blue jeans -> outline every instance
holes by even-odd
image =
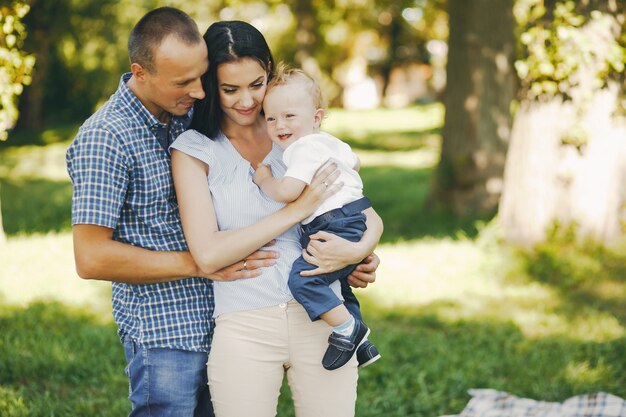
[[[300,276],[300,271],[311,270],[317,267],[306,262],[301,255],[294,263],[290,272],[288,284],[293,296],[306,310],[311,320],[318,320],[320,315],[343,303],[328,286],[338,279],[341,283],[341,292],[344,299],[344,305],[356,319],[362,320],[359,303],[347,282],[347,277],[353,272],[357,265],[350,265],[338,271],[309,277]],[[336,235],[353,242],[359,241],[366,229],[366,216],[361,212],[372,205],[366,197],[317,217],[310,223],[302,226],[301,246],[307,248],[311,235],[322,230]]]
[[[208,386],[206,363],[208,357],[207,353],[161,348],[144,348],[126,337],[123,341],[127,364],[125,371],[129,379],[129,399],[132,404],[132,410],[128,417],[142,416],[151,417],[155,416],[190,417],[214,417]]]

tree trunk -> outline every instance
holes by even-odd
[[[72,16],[79,16],[72,8],[72,3],[78,3],[70,0],[59,0],[55,1],[43,0],[28,0],[30,10],[23,20],[28,34],[24,42],[24,49],[29,53],[35,55],[36,60],[32,75],[31,85],[25,87],[24,91],[19,101],[19,117],[15,128],[40,129],[44,127],[44,95],[47,81],[50,76],[50,66],[54,59],[53,47],[58,47],[69,29]]]
[[[41,129],[44,125],[43,105],[44,97],[44,86],[49,69],[51,41],[50,43],[50,35],[45,30],[37,28],[31,31],[26,39],[27,49],[29,53],[33,53],[36,58],[36,62],[32,72],[32,79],[30,85],[26,86],[19,100],[19,117],[15,129]]]
[[[318,24],[314,7],[311,0],[294,0],[294,12],[297,22],[296,32],[297,50],[295,57],[298,66],[309,72],[318,73],[319,69],[316,61],[314,57],[314,50],[318,36],[317,32]]]
[[[6,235],[4,231],[2,216],[2,212],[1,205],[0,203],[0,245],[1,245],[6,242]]]
[[[400,6],[392,3],[388,11],[391,16],[391,20],[389,24],[381,29],[381,36],[387,39],[388,47],[388,53],[382,63],[380,72],[382,79],[382,96],[385,97],[389,85],[394,64],[398,62],[397,55],[397,51],[400,45],[400,41],[401,25],[400,21],[402,18],[399,8]]]
[[[602,90],[595,95],[584,118],[579,122],[576,109],[572,101],[565,102],[557,98],[547,102],[524,102],[515,119],[505,173],[505,184],[498,217],[507,241],[529,247],[545,238],[547,229],[556,221],[564,225],[575,223],[581,236],[587,236],[608,244],[622,234],[622,223],[625,219],[626,179],[626,125],[612,117],[617,101],[617,88]],[[585,146],[578,152],[574,146],[562,144],[562,139],[578,121],[590,135]]]
[[[319,23],[317,17],[317,12],[313,4],[312,0],[293,0],[293,12],[296,18],[297,25],[296,30],[296,40],[297,46],[295,56],[296,65],[315,78],[323,85],[325,83],[324,76],[318,61],[315,56],[315,49],[320,36],[319,33]]]
[[[450,30],[447,81],[444,103],[446,110],[440,163],[436,172],[430,203],[448,206],[457,214],[482,214],[493,213],[498,203],[502,187],[502,178],[511,124],[510,105],[516,90],[516,79],[512,65],[515,46],[514,21],[512,12],[513,0],[451,0],[449,4]]]

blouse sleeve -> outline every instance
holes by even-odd
[[[209,166],[214,165],[215,152],[214,151],[214,141],[193,129],[191,129],[184,132],[176,138],[176,139],[170,146],[170,151],[176,149],[186,154],[202,161]]]

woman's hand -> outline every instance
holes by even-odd
[[[357,268],[348,276],[348,282],[352,287],[359,288],[365,288],[376,280],[376,271],[380,263],[380,258],[374,253],[368,255],[365,259],[349,260],[350,253],[359,253],[355,246],[359,242],[353,243],[328,232],[318,232],[311,236],[311,241],[306,250],[303,250],[303,258],[309,263],[318,267],[315,269],[301,272],[300,276],[311,276],[336,271],[348,265],[358,263]]]
[[[301,276],[311,276],[336,271],[345,267],[351,264],[357,264],[362,260],[359,242],[352,242],[333,234],[324,231],[320,231],[311,235],[309,245],[301,252],[304,260],[318,268],[301,272]]]
[[[311,182],[304,190],[296,200],[288,205],[298,212],[300,221],[312,215],[319,206],[328,198],[336,193],[343,185],[341,182],[335,183],[340,174],[336,164],[332,162],[328,162],[320,168],[311,181]]]
[[[301,276],[311,276],[335,271],[352,264],[360,264],[355,272],[351,274],[349,282],[352,286],[364,288],[370,283],[375,281],[375,272],[380,262],[379,258],[373,252],[382,234],[382,220],[371,207],[362,212],[367,216],[367,229],[359,242],[352,242],[330,233],[322,231],[312,234],[308,245],[302,253],[304,260],[318,268],[301,272]]]

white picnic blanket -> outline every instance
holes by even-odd
[[[508,393],[491,389],[469,389],[469,393],[472,397],[460,415],[441,417],[626,417],[626,401],[619,397],[603,392],[579,395],[570,398],[561,403],[541,401],[517,397]]]

